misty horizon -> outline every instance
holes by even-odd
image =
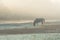
[[[60,19],[60,10],[59,12],[60,8],[60,1],[58,0],[0,0],[0,20],[32,20],[39,17],[47,19]]]

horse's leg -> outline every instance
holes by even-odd
[[[33,26],[35,26],[35,22],[34,21]]]
[[[45,22],[45,20],[44,20],[40,23],[44,24]]]
[[[42,24],[44,23],[42,22],[41,22]]]

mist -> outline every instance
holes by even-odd
[[[59,12],[60,8],[60,1],[58,0],[0,0],[0,20],[32,20],[38,17],[42,17],[46,19],[60,19],[60,10]]]

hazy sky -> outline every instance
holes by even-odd
[[[60,0],[0,0],[0,20],[11,20],[15,19],[13,20],[20,19],[33,19],[37,17],[43,17],[47,19],[60,19]]]

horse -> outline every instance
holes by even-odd
[[[44,24],[45,23],[45,19],[43,18],[36,18],[33,23],[33,27],[34,26],[39,23]]]

